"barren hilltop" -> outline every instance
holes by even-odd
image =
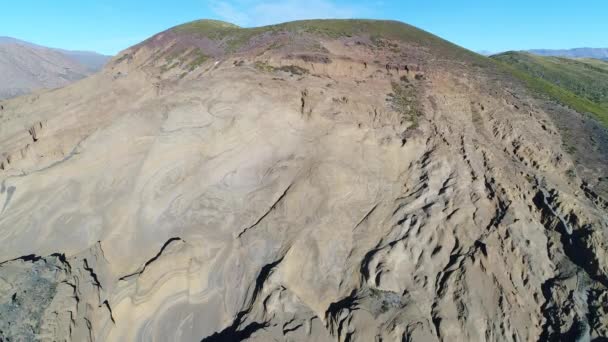
[[[608,136],[601,122],[518,78],[509,66],[476,54],[401,22],[364,20],[313,20],[247,29],[223,22],[205,20],[174,27],[120,53],[99,73],[61,89],[0,102],[0,328],[0,340],[87,341],[461,341],[598,340],[608,334],[608,203],[605,198],[608,153],[596,145]]]

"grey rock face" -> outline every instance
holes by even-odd
[[[2,274],[11,277],[2,279],[2,297],[0,301],[0,339],[4,341],[19,340],[35,340],[36,332],[40,330],[41,321],[45,310],[55,296],[57,283],[55,272],[55,260],[43,260],[33,257],[30,262],[27,258],[2,264]],[[27,265],[28,261],[32,265]]]

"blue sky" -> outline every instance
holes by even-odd
[[[178,24],[196,19],[209,18],[225,20],[244,26],[257,26],[298,19],[315,18],[374,18],[400,20],[419,27],[472,50],[501,51],[515,49],[543,48],[608,47],[608,0],[484,0],[370,0],[366,1],[356,0],[168,0],[20,0],[10,1],[6,0],[0,13],[0,36],[10,36],[48,46],[82,50],[91,50],[109,54],[114,54],[156,33]]]

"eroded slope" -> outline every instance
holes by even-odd
[[[99,75],[55,92],[3,102],[0,142],[5,157],[0,176],[0,232],[4,247],[0,253],[0,306],[11,320],[28,315],[32,320],[2,333],[14,338],[33,330],[41,340],[124,340],[191,341],[257,340],[382,341],[589,339],[607,335],[606,202],[573,171],[575,165],[562,149],[562,138],[540,100],[535,100],[520,84],[493,68],[491,63],[429,35],[397,23],[352,22],[278,26],[252,33],[211,21],[213,31],[168,31],[122,53]],[[45,294],[25,295],[33,271],[50,284]],[[14,300],[25,303],[23,311],[14,311]]]

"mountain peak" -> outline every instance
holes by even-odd
[[[582,48],[562,49],[536,49],[528,50],[526,51],[537,55],[548,56],[564,57],[573,58],[585,58],[608,59],[608,48],[600,48],[580,47]]]
[[[265,26],[244,28],[227,22],[206,19],[183,24],[172,28],[168,32],[206,36],[214,40],[218,39],[231,38],[233,34],[243,39],[254,37],[263,34],[289,33],[293,35],[302,34],[307,34],[322,37],[330,37],[334,38],[358,36],[359,35],[378,36],[390,39],[396,39],[416,41],[433,38],[438,39],[428,33],[414,27],[398,21],[363,19],[328,19],[300,20]]]
[[[180,60],[180,65],[196,61],[197,66],[203,59],[220,59],[238,55],[260,56],[273,54],[282,55],[310,54],[323,55],[328,53],[328,46],[339,44],[366,46],[370,52],[376,51],[386,63],[398,59],[410,49],[413,56],[424,52],[445,59],[459,60],[464,63],[477,63],[481,65],[487,62],[478,55],[410,25],[398,21],[361,19],[322,19],[318,20],[301,20],[266,26],[245,28],[230,23],[213,20],[199,20],[176,26],[153,36],[143,42],[120,53],[114,63],[134,61],[134,56],[140,65],[154,65],[167,68],[166,61]]]
[[[242,27],[235,24],[228,22],[219,20],[209,19],[201,19],[179,25],[173,28],[178,30],[181,29],[205,30],[228,29],[237,29]]]

